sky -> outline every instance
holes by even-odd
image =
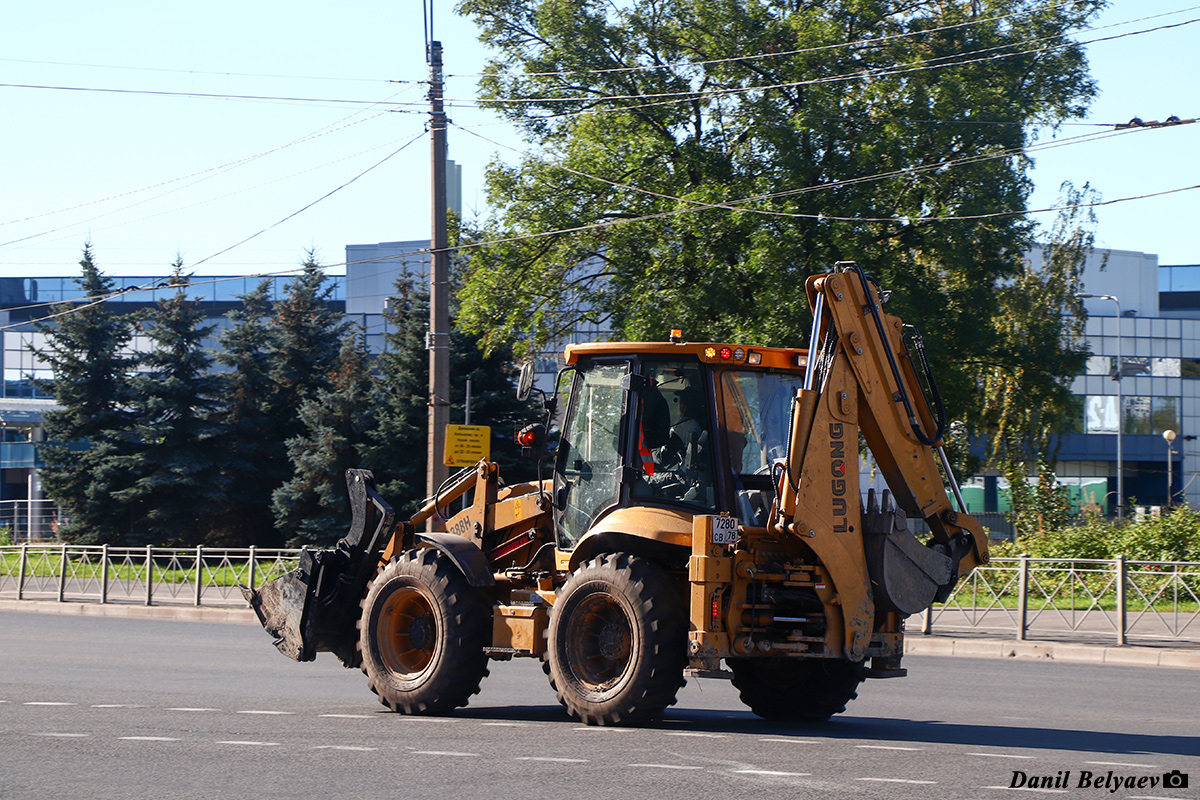
[[[115,275],[167,275],[177,255],[194,275],[263,274],[293,269],[312,248],[327,265],[343,262],[345,244],[428,238],[430,230],[425,41],[421,0],[326,2],[268,0],[182,4],[133,0],[20,3],[4,3],[4,42],[0,55],[0,276],[74,275],[83,243],[90,241],[102,270]],[[1031,209],[1054,207],[1062,181],[1093,186],[1109,204],[1098,208],[1097,246],[1158,254],[1162,264],[1200,263],[1200,243],[1193,234],[1200,189],[1137,200],[1122,200],[1197,185],[1199,124],[1136,131],[1037,152]],[[1105,131],[1134,117],[1151,120],[1200,117],[1196,77],[1200,72],[1200,5],[1164,0],[1116,0],[1081,41],[1172,25],[1177,27],[1088,44],[1089,63],[1101,90],[1087,117],[1039,135],[1042,145]],[[470,104],[487,55],[471,22],[454,16],[451,4],[433,0],[433,36],[444,44],[450,157],[463,166],[463,211],[468,218],[487,215],[482,171],[491,159],[514,162],[523,143],[507,125]],[[1049,225],[1052,212],[1035,216]]]

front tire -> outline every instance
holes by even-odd
[[[360,624],[361,663],[370,687],[384,705],[397,712],[416,715],[445,714],[467,704],[488,672],[485,650],[491,622],[490,607],[479,590],[471,586],[451,560],[433,548],[406,551],[375,578],[365,599]]]
[[[834,659],[750,658],[731,658],[726,660],[733,673],[732,683],[739,691],[742,701],[758,716],[768,720],[822,722],[845,710],[848,702],[857,697],[857,687],[865,678],[863,666],[855,662]]]
[[[548,660],[550,681],[560,701],[573,716],[592,726],[639,722],[659,716],[667,706],[674,704],[679,688],[684,685],[683,670],[686,664],[686,622],[669,575],[653,562],[625,554],[605,554],[584,565],[567,580],[552,609],[548,632]]]

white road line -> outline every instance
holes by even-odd
[[[53,732],[49,733],[39,733],[31,734],[32,736],[54,738],[85,738],[89,736],[89,734],[79,733],[62,733]]]
[[[647,763],[635,763],[627,765],[630,767],[677,770],[699,770],[704,768],[700,766],[676,765]]]
[[[1083,762],[1090,765],[1111,766],[1132,767],[1136,768],[1161,769],[1159,765],[1133,763],[1117,762],[1091,761]]]
[[[689,732],[664,732],[664,735],[673,736],[707,738],[719,739],[726,738],[725,735],[711,733]]]
[[[370,715],[350,714],[320,714],[320,718],[330,718],[353,719],[373,719],[374,717]]]
[[[479,757],[479,754],[466,752],[446,751],[425,751],[417,750],[412,753],[420,755],[451,756],[452,757]]]
[[[1178,798],[1172,798],[1161,796],[1131,796],[1126,800],[1178,800]]]
[[[481,725],[484,726],[513,727],[527,727],[528,723],[502,722],[482,722]]]
[[[167,711],[190,712],[211,712],[220,711],[220,709],[215,708],[193,707],[174,707],[165,709]]]
[[[92,708],[103,709],[114,709],[118,708],[133,709],[144,708],[147,706],[128,704],[97,704],[91,706]]]
[[[235,713],[241,714],[254,715],[294,715],[295,712],[268,710],[240,710]]]
[[[119,737],[120,740],[135,741],[146,741],[169,742],[181,741],[177,738],[167,737],[143,736],[129,736],[125,737]]]
[[[617,733],[629,733],[635,729],[629,728],[622,728],[598,726],[583,726],[572,729],[578,731]]]
[[[563,758],[557,757],[530,757],[516,757],[515,760],[522,761],[534,761],[560,763],[588,763],[588,759]]]
[[[73,706],[77,705],[76,703],[68,702],[36,701],[31,702],[26,702],[22,705],[31,706]]]
[[[325,749],[345,751],[366,752],[372,752],[378,749],[372,747],[354,746],[328,745],[322,745],[320,746],[315,746],[311,749]]]
[[[858,781],[883,782],[891,783],[908,784],[929,785],[938,783],[936,781],[922,780],[914,780],[890,778],[862,777],[864,778],[857,778]]]
[[[739,769],[731,771],[736,774],[749,774],[780,777],[807,777],[813,775],[809,773],[787,772],[781,771],[754,769]]]
[[[225,740],[223,741],[217,741],[216,744],[255,746],[279,746],[279,743],[272,742],[256,741],[230,740]]]
[[[985,786],[979,788],[986,789],[1003,790],[1019,792],[1052,793],[1067,793],[1067,790],[1059,789],[1037,788],[1032,788],[1022,787],[1016,788],[1008,786]]]
[[[875,745],[857,745],[856,747],[860,749],[874,749],[900,751],[919,751],[923,749],[918,747],[891,746]]]
[[[989,753],[973,752],[969,752],[965,755],[973,756],[998,758],[1021,759],[1031,760],[1035,758],[1035,756],[1007,754]]]
[[[820,744],[821,742],[814,740],[810,740],[794,738],[760,738],[759,741],[766,742],[797,744]]]

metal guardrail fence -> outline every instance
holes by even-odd
[[[254,588],[297,567],[301,550],[245,548],[240,549],[127,547],[23,544],[19,546],[0,547],[0,598],[55,600],[62,602],[94,601],[102,603],[177,604],[246,607],[238,584]]]
[[[60,511],[53,501],[43,500],[12,500],[0,501],[0,528],[7,528],[12,542],[53,542],[57,537],[58,524],[60,520]]]
[[[966,576],[946,602],[925,612],[921,620],[923,633],[931,633],[935,625],[938,630],[1008,633],[1023,641],[1028,637],[1098,639],[1125,645],[1130,639],[1179,642],[1200,642],[1200,562],[1168,562],[1130,561],[1122,556],[1111,560],[1020,558],[997,558]]]
[[[921,632],[964,631],[1011,634],[1021,641],[1028,637],[1098,639],[1122,645],[1134,640],[1200,643],[1200,562],[1163,562],[1073,559],[997,558],[963,578],[950,598],[910,623],[910,632],[919,621]],[[300,549],[135,548],[27,544],[0,548],[0,597],[78,602],[207,605],[217,607],[245,607],[238,585],[256,587],[297,567]]]

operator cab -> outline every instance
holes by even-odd
[[[758,353],[757,365],[748,364],[744,349],[701,344],[643,343],[636,344],[571,346],[567,353],[573,380],[554,471],[555,520],[559,547],[568,551],[611,509],[633,506],[659,506],[698,515],[728,512],[747,525],[764,526],[774,497],[771,469],[785,458],[792,399],[802,380],[802,351],[774,349]],[[774,355],[763,365],[763,352]]]

